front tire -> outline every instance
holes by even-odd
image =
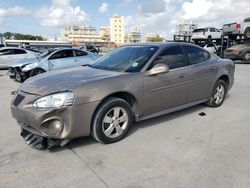
[[[248,63],[250,62],[250,52],[245,52],[244,56],[244,60],[247,64]]]
[[[29,74],[29,77],[32,77],[43,73],[46,72],[45,70],[38,68],[31,70]]]
[[[218,107],[222,105],[224,101],[227,91],[227,87],[226,83],[222,80],[218,80],[215,84],[210,98],[205,104],[210,107]]]
[[[119,98],[115,98],[113,97],[108,99],[97,109],[97,110],[93,118],[91,135],[99,142],[106,144],[117,142],[125,137],[129,129],[129,128],[133,122],[133,117],[130,105],[124,100]]]

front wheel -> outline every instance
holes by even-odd
[[[244,60],[246,63],[250,62],[250,52],[246,52],[244,55]]]
[[[247,28],[244,33],[244,38],[248,40],[250,39],[250,28]]]
[[[99,142],[106,144],[116,142],[124,138],[133,122],[133,117],[130,105],[124,100],[119,98],[114,98],[112,97],[105,101],[97,110],[94,116],[92,124],[92,130],[91,135]]]
[[[215,83],[212,94],[210,98],[205,104],[210,107],[218,107],[222,105],[224,101],[226,95],[227,89],[226,83],[222,80],[219,80]]]
[[[29,77],[31,77],[41,74],[45,72],[45,70],[38,68],[31,70],[29,74]]]

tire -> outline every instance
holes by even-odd
[[[250,52],[245,52],[243,58],[243,60],[247,63],[249,63],[250,61]]]
[[[250,39],[250,28],[246,28],[245,32],[244,33],[244,38],[248,40]]]
[[[211,43],[212,41],[212,37],[210,36],[208,36],[207,41],[207,43]]]
[[[210,107],[218,107],[222,105],[224,101],[227,91],[227,87],[226,83],[222,80],[218,79],[213,88],[212,94],[211,94],[210,98],[205,104]]]
[[[15,80],[18,82],[23,82],[24,80],[24,79],[18,71],[16,71],[15,74]]]
[[[38,68],[31,70],[29,74],[29,77],[32,77],[43,73],[46,72],[45,70]]]
[[[105,101],[101,105],[97,110],[92,120],[92,127],[91,134],[94,139],[101,143],[106,144],[117,142],[125,137],[129,129],[129,128],[133,122],[133,118],[132,111],[130,106],[125,100],[118,98],[117,98],[111,97],[113,98],[109,98]]]

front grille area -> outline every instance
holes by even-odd
[[[25,97],[19,94],[17,94],[16,98],[14,100],[13,104],[14,106],[18,106],[22,101]]]

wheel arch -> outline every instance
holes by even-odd
[[[222,80],[226,83],[226,87],[228,87],[230,83],[230,80],[228,75],[224,74],[225,75],[221,75],[217,80]]]
[[[92,118],[92,121],[90,122],[93,122],[93,119],[97,111],[104,102],[108,100],[108,99],[113,97],[122,99],[129,103],[130,106],[135,120],[138,118],[139,114],[139,105],[138,101],[134,95],[126,91],[118,91],[120,92],[116,92],[108,95],[103,98],[97,106],[95,110],[94,111]]]

